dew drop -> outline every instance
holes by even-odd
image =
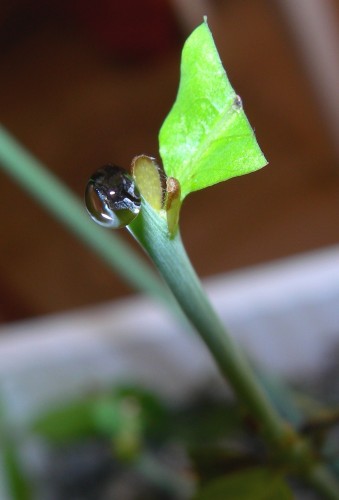
[[[238,111],[242,110],[243,106],[241,97],[238,95],[237,94],[234,98],[232,106],[236,111]]]
[[[139,191],[135,184],[134,179],[123,169],[114,165],[106,165],[95,172],[91,177],[86,187],[85,196],[86,207],[89,214],[94,221],[103,226],[110,228],[121,228],[131,223],[140,212],[141,204],[141,199]]]

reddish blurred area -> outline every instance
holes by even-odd
[[[90,37],[97,44],[107,53],[121,60],[135,60],[164,55],[172,47],[178,44],[179,32],[177,21],[174,15],[171,2],[164,0],[138,0],[125,0],[121,2],[116,2],[109,0],[100,0],[96,2],[89,0],[74,0],[66,3],[66,9],[72,12],[76,21],[81,23]]]
[[[70,25],[79,27],[97,47],[112,57],[124,61],[131,61],[162,55],[180,41],[180,35],[177,20],[174,14],[171,1],[165,0],[126,0],[122,2],[109,0],[58,0],[52,0],[45,2],[41,0],[29,1],[23,1],[5,2],[0,11],[0,19],[2,23],[1,36],[9,41],[14,41],[23,36],[47,20],[58,19]]]

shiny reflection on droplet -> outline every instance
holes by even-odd
[[[238,111],[242,110],[243,106],[242,100],[240,96],[238,95],[237,94],[234,98],[232,106],[236,111]]]
[[[86,207],[89,214],[94,221],[103,226],[110,228],[120,228],[129,224],[136,218],[140,211],[141,205],[141,199],[139,191],[135,184],[134,179],[123,169],[114,165],[106,165],[95,172],[91,177],[86,187],[85,196]]]

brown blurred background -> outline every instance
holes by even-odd
[[[183,41],[206,13],[225,67],[234,86],[243,99],[245,109],[262,148],[270,163],[268,167],[254,174],[232,180],[191,196],[185,203],[182,214],[182,233],[188,251],[200,275],[207,276],[339,242],[339,151],[335,117],[320,91],[298,34],[300,23],[293,24],[294,17],[282,5],[284,1],[260,0],[161,1],[157,0],[71,0],[67,1],[9,0],[0,4],[0,121],[27,147],[81,197],[89,175],[102,164],[112,162],[128,167],[133,156],[144,153],[156,156],[158,130],[174,99],[178,86],[180,53]],[[126,295],[133,292],[95,256],[46,213],[0,171],[1,234],[0,247],[0,322],[9,321],[88,305]],[[315,0],[320,4],[332,8],[329,19],[338,27],[339,1]],[[315,53],[311,63],[318,59],[321,77],[326,73],[320,66],[324,59]],[[319,39],[324,40],[331,30],[326,24]],[[122,230],[121,235],[132,244],[129,235]],[[338,100],[333,99],[333,110],[339,107]]]

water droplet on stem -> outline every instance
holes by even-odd
[[[123,169],[114,165],[106,165],[95,172],[91,177],[86,187],[85,196],[86,207],[89,214],[93,220],[104,227],[113,228],[120,228],[129,224],[136,218],[140,211],[141,205],[141,197],[133,178]]]

